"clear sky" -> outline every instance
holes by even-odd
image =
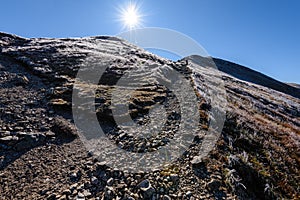
[[[293,82],[300,83],[300,1],[294,0],[281,1],[275,0],[204,0],[142,0],[136,1],[140,7],[140,12],[143,16],[143,27],[159,27],[172,29],[183,33],[191,37],[204,47],[211,56],[229,60],[249,67],[284,82]],[[118,10],[126,6],[130,0],[0,0],[0,31],[12,33],[26,37],[79,37],[97,35],[115,35],[124,30],[123,24],[118,19]]]

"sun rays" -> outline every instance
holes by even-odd
[[[128,4],[121,8],[119,8],[119,21],[121,21],[123,25],[123,29],[131,30],[142,26],[143,18],[142,20],[143,16],[141,13],[140,8],[138,4],[133,2],[129,2]]]

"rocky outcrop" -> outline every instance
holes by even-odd
[[[0,32],[0,191],[2,199],[118,199],[210,199],[275,199],[280,198],[299,199],[299,185],[297,176],[299,172],[300,110],[299,90],[239,65],[218,59],[213,60],[220,71],[210,68],[211,60],[197,56],[188,57],[178,62],[174,62],[161,58],[118,38],[105,36],[84,38],[65,38],[61,39],[39,38],[28,39]],[[167,73],[173,69],[188,80],[196,95],[199,118],[199,127],[203,130],[209,130],[209,117],[213,108],[223,104],[212,105],[208,91],[212,90],[220,94],[224,88],[226,95],[226,118],[223,130],[215,146],[205,158],[199,157],[199,150],[204,139],[202,132],[197,130],[192,143],[182,156],[170,164],[148,172],[131,173],[114,168],[94,156],[95,152],[86,150],[79,137],[74,124],[72,109],[72,96],[74,92],[85,99],[94,98],[90,105],[83,104],[78,109],[83,111],[94,110],[100,124],[108,138],[124,150],[138,153],[153,152],[168,144],[176,135],[182,120],[180,98],[158,82],[157,76],[161,82],[168,83]],[[139,89],[135,90],[128,102],[130,116],[136,124],[149,124],[152,128],[158,124],[164,124],[161,132],[150,137],[137,137],[136,130],[129,129],[123,130],[119,127],[120,121],[125,124],[127,119],[124,112],[112,112],[122,106],[124,102],[112,102],[112,94],[122,96],[122,89],[118,94],[113,93],[114,85],[130,70],[143,70],[143,66],[149,66],[151,71],[144,70],[139,75],[129,74],[130,80],[145,82]],[[93,69],[95,63],[103,67],[103,75],[97,84],[92,84],[85,80],[75,80],[79,68]],[[223,80],[223,89],[216,84],[217,80]],[[123,85],[123,91],[127,91],[132,85]],[[154,116],[162,116],[154,119],[152,111],[159,112]],[[154,109],[162,105],[166,109]],[[87,139],[95,137],[86,134]],[[81,87],[74,87],[75,82]],[[191,108],[190,113],[196,112]],[[89,91],[96,90],[94,94]]]

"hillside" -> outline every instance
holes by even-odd
[[[295,83],[288,83],[288,85],[289,85],[296,88],[300,89],[300,85]]]
[[[161,58],[118,38],[106,36],[55,39],[49,38],[36,38],[28,39],[0,32],[0,187],[1,199],[278,199],[299,199],[300,139],[300,90],[242,66],[219,59],[210,59],[197,56],[191,56],[176,62]],[[178,134],[180,127],[192,120],[193,113],[200,114],[196,129],[191,129],[182,136],[192,137],[192,143],[179,158],[168,165],[145,171],[131,172],[129,168],[135,169],[134,162],[125,172],[112,165],[115,161],[112,154],[90,150],[87,141],[98,141],[90,125],[90,116],[95,116],[108,139],[124,150],[139,153],[154,152],[169,144]],[[144,129],[140,130],[129,128],[125,131],[117,125],[128,120],[118,108],[126,101],[114,102],[113,97],[125,95],[135,84],[142,86],[133,93],[129,101],[129,116],[138,124],[150,124],[150,128],[163,125],[162,131],[149,137],[143,138],[136,136],[137,131],[148,132]],[[197,159],[211,122],[220,120],[214,114],[214,109],[226,115],[223,128],[212,150],[201,159]],[[196,96],[196,105],[182,104],[182,98],[189,102],[188,90],[182,90],[182,97],[176,96],[170,89],[158,83],[173,83],[167,76],[172,71],[178,72],[188,81]],[[83,113],[80,126],[90,128],[84,141],[74,124],[78,115],[72,108],[72,103],[78,112]],[[129,73],[129,79],[136,82],[124,84],[118,92],[114,94],[114,86],[128,70],[138,70],[137,74]],[[102,70],[103,74],[96,84],[83,79],[75,78],[80,68],[92,78],[97,78],[97,70]],[[220,94],[216,101],[210,91]],[[82,101],[74,102],[74,96],[78,95]],[[154,160],[148,160],[145,164],[145,169]],[[112,158],[112,164],[102,159]],[[158,105],[166,109],[154,109]],[[220,71],[212,67],[214,63]],[[150,70],[142,66],[150,66]],[[114,114],[111,109],[118,110]]]

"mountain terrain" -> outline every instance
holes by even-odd
[[[300,85],[296,83],[289,83],[287,84],[293,87],[300,89]]]
[[[246,67],[220,59],[192,55],[176,62],[165,59],[148,52],[119,38],[107,36],[100,36],[81,38],[25,38],[5,33],[0,34],[0,199],[234,199],[300,199],[299,175],[300,163],[300,89],[296,85],[283,83]],[[186,116],[181,114],[182,100],[160,82],[169,83],[168,74],[172,70],[178,72],[188,81],[196,96],[197,104],[187,108],[187,112],[199,114],[199,119],[196,130],[191,130],[193,136],[191,144],[178,159],[161,167],[145,171],[132,172],[115,168],[101,159],[110,157],[105,154],[97,154],[86,146],[75,123],[72,95],[76,94],[83,100],[88,102],[92,99],[93,112],[108,139],[126,151],[139,153],[154,152],[166,145],[174,138]],[[155,126],[163,121],[157,116],[167,116],[162,131],[148,138],[137,136],[135,129],[121,129],[116,121],[116,117],[122,119],[124,113],[112,113],[118,106],[113,104],[113,88],[128,70],[138,70],[138,74],[129,74],[129,78],[140,83],[141,87],[133,92],[132,96],[128,101],[130,116],[136,124]],[[198,160],[200,147],[205,139],[205,131],[210,130],[211,116],[214,108],[224,111],[225,117],[220,134],[210,152]],[[92,78],[95,64],[104,72],[97,84],[76,78],[79,70],[86,69]],[[157,114],[154,119],[150,119],[152,115],[150,111],[159,104],[166,109],[154,109]],[[90,105],[79,102],[78,110],[85,112]],[[222,95],[215,100],[209,90]],[[127,91],[130,85],[123,85],[122,91]],[[151,71],[144,70],[142,66],[150,66]],[[88,118],[81,121],[84,125],[89,123]],[[86,139],[95,137],[87,134]],[[134,162],[130,167],[135,168]]]

